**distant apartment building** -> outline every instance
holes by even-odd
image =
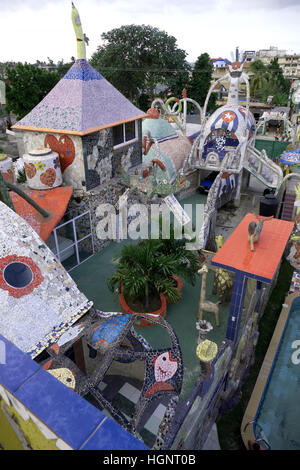
[[[49,71],[57,71],[58,67],[58,64],[50,63],[43,62],[37,61],[35,65],[39,68],[42,69]]]
[[[285,50],[281,50],[274,46],[267,49],[262,49],[257,51],[256,55],[258,59],[262,60],[263,63],[267,65],[275,58],[277,58],[279,64],[283,70],[284,75],[288,78],[300,78],[300,54],[292,54]]]
[[[295,54],[293,55],[287,55],[278,58],[278,62],[281,67],[282,67],[284,75],[289,78],[300,78],[300,56],[299,54]]]
[[[268,64],[275,58],[278,57],[282,57],[286,55],[288,51],[278,49],[278,47],[270,46],[270,48],[268,49],[260,49],[260,50],[256,52],[256,57],[261,60],[262,60],[263,63]]]

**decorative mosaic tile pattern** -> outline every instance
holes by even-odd
[[[17,123],[15,129],[19,126],[33,127],[37,129],[67,130],[74,132],[85,132],[98,127],[105,127],[117,122],[127,121],[136,117],[143,116],[143,112],[137,108],[104,78],[84,59],[78,59],[63,78],[59,82],[33,110]]]
[[[4,264],[9,260],[22,260],[30,266],[34,275],[29,288],[20,289],[17,297],[14,289],[7,285],[3,288],[0,284],[0,300],[2,308],[0,314],[0,330],[5,337],[11,341],[23,351],[34,357],[50,343],[55,340],[91,307],[92,303],[80,292],[72,279],[57,260],[49,249],[27,223],[26,221],[13,212],[4,204],[0,202],[0,258]],[[2,277],[2,283],[6,281]]]
[[[62,165],[63,173],[63,182],[67,185],[73,186],[74,190],[85,189],[85,170],[83,158],[83,154],[82,141],[81,137],[73,135],[71,136],[66,136],[63,134],[59,134],[40,132],[23,131],[23,138],[25,153],[29,153],[32,149],[41,147],[48,146],[54,151],[59,152],[61,162],[67,158],[69,159],[67,164]],[[70,156],[68,153],[69,150]]]

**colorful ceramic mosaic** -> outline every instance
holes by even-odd
[[[34,357],[44,349],[52,342],[57,340],[66,330],[70,326],[88,310],[92,304],[78,289],[74,282],[54,256],[50,250],[26,221],[0,202],[0,254],[2,273],[2,280],[0,290],[0,302],[2,306],[0,314],[0,330],[5,337],[11,341],[23,351]],[[3,283],[5,279],[9,281],[9,285]],[[11,268],[17,268],[10,272]]]
[[[54,344],[46,350],[52,358],[44,361],[43,367],[66,385],[73,388],[78,393],[84,397],[89,392],[98,403],[101,409],[105,408],[115,420],[129,431],[135,434],[146,410],[154,397],[167,394],[172,399],[180,394],[183,373],[182,358],[178,340],[173,330],[164,319],[150,319],[156,324],[166,329],[170,337],[172,347],[168,349],[158,350],[153,349],[142,337],[135,332],[133,326],[137,318],[137,315],[123,314],[116,312],[102,312],[91,308],[89,314],[82,319],[76,330],[76,336],[71,335],[70,340]],[[103,379],[112,362],[118,360],[120,364],[138,360],[146,364],[144,385],[131,420],[124,416],[100,391],[98,385]],[[68,358],[65,354],[75,341],[86,340],[90,353],[90,357],[98,361],[93,373],[87,378],[72,360]],[[97,351],[101,351],[101,360],[97,359]],[[177,400],[171,402],[172,406],[169,411],[175,407]],[[138,315],[143,318],[149,318],[144,315]]]
[[[39,268],[33,261],[31,258],[23,256],[10,255],[0,259],[0,288],[8,291],[10,296],[17,298],[19,298],[29,294],[37,287],[42,283],[44,279]],[[5,276],[5,272],[9,266],[13,264],[20,265],[22,270],[22,266],[29,268],[31,276],[31,280],[26,286],[22,287],[14,287],[9,284]]]
[[[95,328],[92,337],[92,345],[95,347],[104,349],[111,345],[118,337],[123,330],[127,323],[131,317],[131,315],[124,315],[115,319],[109,320],[99,326]]]
[[[21,129],[45,131],[59,131],[74,132],[82,135],[93,130],[108,127],[112,124],[142,118],[145,114],[134,106],[130,102],[84,59],[78,59],[63,78],[33,110],[13,126],[14,129]]]
[[[23,157],[28,186],[32,189],[40,190],[53,188],[62,185],[62,177],[58,154],[50,150],[52,149],[44,148],[33,149],[29,154],[24,154]]]
[[[44,141],[44,145],[49,147],[52,151],[58,153],[60,160],[61,169],[63,173],[68,166],[72,164],[75,158],[75,147],[72,138],[64,135],[59,137],[58,141],[55,135],[47,134]]]

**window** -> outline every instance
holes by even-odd
[[[67,271],[69,271],[86,260],[94,254],[94,245],[91,224],[91,216],[89,211],[88,211],[69,220],[54,228],[52,233],[48,239],[47,244],[60,261]]]
[[[126,123],[113,127],[113,146],[116,147],[123,144],[128,143],[136,139],[137,135],[137,128],[136,121],[132,121],[127,123]]]

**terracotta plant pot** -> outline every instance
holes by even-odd
[[[182,295],[182,289],[183,283],[181,279],[175,275],[171,277],[176,281],[177,285],[176,286],[177,290],[180,295],[180,299]],[[171,304],[176,302],[171,301],[168,296],[166,296],[166,300],[168,304]]]
[[[157,310],[153,312],[142,313],[146,315],[150,315],[151,314],[155,319],[155,316],[165,318],[166,316],[167,303],[166,298],[163,294],[160,294],[161,303],[161,307]],[[142,312],[136,312],[130,308],[126,302],[125,298],[123,294],[123,286],[121,286],[121,292],[119,295],[120,300],[123,314],[124,313],[135,314],[141,313]],[[135,326],[139,326],[141,327],[148,326],[152,326],[156,324],[144,319],[139,319],[135,324]]]

